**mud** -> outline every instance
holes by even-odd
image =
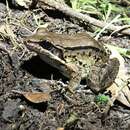
[[[0,49],[0,130],[59,130],[64,127],[65,130],[126,130],[130,129],[130,116],[129,109],[124,106],[118,102],[115,102],[114,106],[111,109],[107,116],[104,119],[99,109],[94,102],[95,94],[85,85],[80,85],[80,89],[73,95],[65,92],[65,84],[67,79],[53,68],[45,63],[35,54],[29,51],[24,53],[24,48],[21,52],[21,47],[17,49],[13,49],[12,56],[6,51]],[[12,24],[14,33],[16,34],[20,44],[20,38],[22,38],[30,32],[27,30],[33,31],[37,26],[33,16],[34,14],[39,17],[42,22],[46,22],[50,21],[53,22],[49,29],[56,32],[63,33],[72,33],[76,32],[85,31],[83,27],[80,26],[69,21],[68,18],[64,19],[63,16],[57,17],[53,17],[52,14],[50,16],[40,9],[34,10],[30,13],[29,11],[25,10],[19,10],[12,7],[10,10],[11,17],[15,19]],[[21,95],[12,92],[12,90],[26,91],[49,92],[51,93],[51,100],[47,102],[40,103],[38,104],[29,102],[28,100]],[[7,17],[7,7],[4,3],[0,3],[0,20],[2,25]],[[20,20],[24,17],[26,17],[22,20],[26,21],[26,26],[18,26],[16,20]],[[3,42],[12,50],[12,45],[9,40]],[[121,40],[124,41],[124,39]],[[128,47],[128,45],[125,46]]]

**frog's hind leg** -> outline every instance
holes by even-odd
[[[92,67],[88,78],[87,79],[87,84],[93,92],[97,93],[101,91],[103,91],[107,88],[110,87],[110,86],[115,80],[119,70],[119,62],[117,58],[112,58],[114,59],[111,59],[107,62],[109,63],[106,63],[99,65],[96,66],[96,65]]]

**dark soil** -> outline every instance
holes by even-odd
[[[95,105],[94,100],[95,94],[85,85],[81,85],[79,90],[74,95],[64,92],[65,87],[64,84],[68,80],[56,70],[42,61],[40,59],[36,54],[28,51],[22,50],[19,46],[17,49],[13,49],[12,50],[13,46],[8,38],[7,40],[0,40],[12,51],[11,56],[6,50],[0,50],[0,130],[63,130],[62,128],[69,130],[130,130],[130,114],[129,109],[124,106],[118,102],[115,103],[106,117],[104,118],[98,107]],[[69,18],[65,17],[63,14],[59,17],[60,13],[54,12],[54,10],[51,12],[49,10],[44,12],[43,10],[39,9],[32,10],[32,12],[25,10],[19,10],[14,8],[10,8],[10,16],[12,19],[13,24],[11,24],[13,31],[17,36],[17,40],[20,45],[22,45],[21,40],[24,36],[29,34],[29,30],[33,31],[37,26],[35,21],[33,15],[38,16],[42,22],[53,22],[49,27],[50,31],[54,31],[60,33],[70,33],[81,32],[85,31],[83,25],[82,27],[69,21]],[[47,102],[39,103],[38,104],[30,102],[22,96],[18,94],[12,92],[12,90],[26,91],[47,92],[51,92],[51,100]],[[7,9],[5,3],[0,3],[0,20],[1,26],[5,21],[8,16]],[[123,44],[124,42],[123,47],[129,47],[129,39],[123,38],[125,37],[120,38]],[[24,17],[24,26],[18,26],[18,23],[14,19],[20,20]],[[118,37],[113,40],[118,41]],[[51,13],[56,14],[53,16]]]

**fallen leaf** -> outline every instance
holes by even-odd
[[[128,87],[125,87],[121,89],[121,88],[117,86],[118,85],[114,83],[106,90],[109,91],[110,91],[112,96],[111,101],[111,107],[116,99],[117,100],[128,107],[130,107],[130,104],[128,100],[122,90]],[[130,94],[130,93],[129,92],[129,94]]]
[[[18,4],[18,5],[23,7],[28,8],[28,4],[31,4],[31,0],[15,0],[16,4]]]
[[[64,130],[64,128],[63,127],[59,127],[59,128],[56,129],[58,130]]]
[[[31,102],[36,103],[40,103],[44,102],[49,101],[51,97],[48,93],[38,92],[23,92],[15,90],[11,90],[16,93],[21,94],[28,100]]]
[[[112,95],[111,101],[111,105],[113,105],[114,101],[117,100],[128,107],[130,107],[130,91],[127,85],[127,82],[130,76],[127,74],[127,70],[125,66],[125,61],[123,57],[119,54],[118,50],[116,50],[116,48],[110,46],[106,46],[111,50],[112,54],[110,57],[111,58],[116,58],[118,59],[120,64],[119,69],[119,71],[115,80],[115,84],[114,82],[107,90],[108,91],[110,91]]]
[[[117,98],[117,100],[121,102],[123,104],[128,107],[130,107],[130,104],[127,99],[125,95],[123,95],[125,94],[121,92],[121,94],[120,92]]]
[[[5,24],[1,24],[0,27],[0,34],[6,34],[6,25]]]
[[[36,5],[38,1],[39,0],[15,0],[14,4],[17,6],[17,5],[25,8],[28,9],[32,6],[36,6]]]

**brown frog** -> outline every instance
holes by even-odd
[[[26,45],[28,49],[37,53],[40,57],[40,58],[46,62],[59,70],[62,74],[70,79],[68,86],[70,90],[74,90],[80,83],[81,79],[86,79],[87,83],[88,86],[95,92],[103,91],[113,83],[117,75],[119,68],[119,63],[118,59],[114,58],[115,59],[109,59],[110,53],[108,53],[105,48],[104,50],[104,45],[100,43],[95,40],[89,35],[86,33],[79,33],[72,35],[63,34],[59,34],[52,32],[50,32],[45,29],[38,29],[36,33],[32,35],[25,38],[25,45]]]

